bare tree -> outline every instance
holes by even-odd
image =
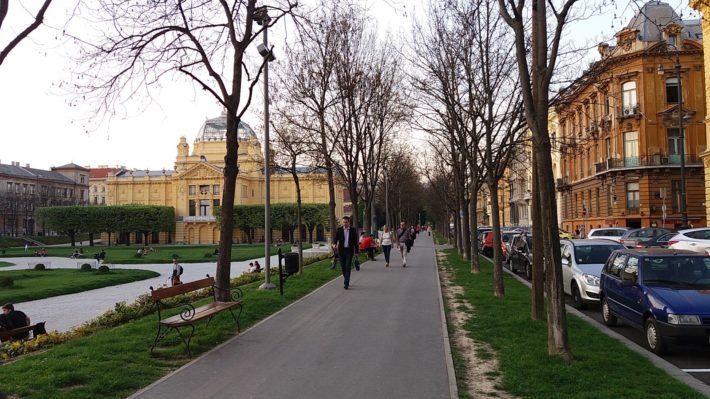
[[[229,290],[232,240],[234,224],[233,214],[236,180],[238,173],[238,128],[241,118],[251,102],[252,89],[256,84],[263,65],[254,66],[255,73],[251,77],[245,54],[248,47],[263,30],[271,26],[295,7],[295,3],[285,2],[266,7],[256,7],[256,0],[222,0],[215,2],[173,0],[143,3],[100,0],[88,12],[97,19],[90,22],[100,27],[103,37],[94,45],[88,44],[84,47],[82,70],[77,72],[87,80],[80,80],[77,84],[91,100],[97,100],[103,112],[109,112],[132,96],[160,84],[163,80],[183,76],[216,99],[224,108],[227,115],[226,147],[220,228],[219,254],[216,273],[219,300],[228,300]],[[245,74],[247,79],[252,78],[244,99],[242,86]]]
[[[568,337],[563,287],[556,204],[551,155],[551,139],[548,131],[549,89],[558,57],[561,37],[571,9],[579,0],[563,0],[558,3],[547,0],[530,0],[531,11],[526,9],[527,0],[497,0],[503,18],[512,29],[515,35],[515,49],[527,123],[532,133],[536,167],[536,185],[533,190],[533,204],[539,212],[532,212],[539,217],[532,222],[542,226],[543,246],[542,258],[544,262],[548,308],[548,354],[569,360],[573,359]],[[531,56],[529,60],[526,46],[527,42],[531,42]],[[554,33],[548,38],[548,27],[551,27]],[[548,9],[551,16],[548,20]]]
[[[15,48],[35,30],[43,23],[45,14],[53,0],[44,0],[42,4],[34,16],[33,21],[13,38],[4,47],[0,47],[0,66],[1,66],[11,51]],[[10,0],[0,0],[0,33],[2,29],[9,11],[10,4]],[[15,4],[22,7],[22,4],[16,1]]]

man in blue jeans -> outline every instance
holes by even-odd
[[[344,278],[344,289],[349,289],[350,278],[353,256],[358,252],[358,238],[356,229],[350,226],[350,219],[348,216],[344,216],[341,221],[342,226],[338,228],[332,243],[333,251],[337,250],[340,261],[342,273]]]

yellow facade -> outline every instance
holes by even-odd
[[[226,151],[225,133],[226,117],[222,117],[207,120],[194,142],[192,152],[184,136],[179,140],[174,170],[151,171],[147,170],[128,170],[113,176],[109,176],[106,181],[107,191],[106,204],[111,205],[135,204],[167,206],[175,208],[176,228],[173,237],[163,233],[153,241],[192,244],[216,244],[219,240],[219,224],[212,212],[222,201],[224,156]],[[265,180],[263,173],[263,157],[260,144],[250,127],[242,122],[239,129],[239,173],[236,184],[235,205],[247,205],[264,204]],[[329,203],[328,186],[325,173],[321,171],[299,173],[302,203]],[[290,173],[272,173],[270,192],[271,203],[296,203],[296,193],[295,184]],[[342,216],[343,203],[342,186],[336,184],[336,216]],[[235,228],[233,239],[235,243],[246,242],[246,234]],[[281,238],[281,226],[274,226],[273,240]],[[313,238],[321,240],[327,226],[323,226]],[[255,240],[263,240],[263,231],[258,231]],[[298,228],[296,229],[296,239],[300,240]],[[130,240],[136,237],[123,237]]]
[[[690,3],[691,7],[702,13],[702,30],[704,38],[710,37],[710,22],[708,19],[710,16],[710,5],[707,1],[693,0]],[[704,181],[705,203],[710,205],[710,152],[706,151],[699,154],[703,161],[704,169]],[[706,102],[706,111],[704,120],[705,124],[705,128],[706,142],[710,142],[710,102]],[[704,92],[706,98],[710,98],[710,68],[705,68],[705,81]],[[710,41],[703,41],[704,55],[704,63],[710,66]],[[705,205],[706,219],[710,221],[710,207]]]

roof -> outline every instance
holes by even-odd
[[[74,163],[71,163],[56,167],[52,167],[52,170],[74,169],[84,170],[85,171],[89,171],[89,169],[82,166],[78,165]]]
[[[630,29],[635,29],[639,31],[638,36],[639,40],[649,42],[662,41],[663,37],[661,29],[670,23],[674,23],[683,26],[682,38],[697,40],[702,38],[702,30],[699,20],[682,20],[681,18],[670,5],[656,0],[652,0],[643,5],[635,16],[634,16],[626,27]]]
[[[125,170],[121,168],[111,168],[105,167],[107,168],[91,168],[89,171],[89,175],[91,179],[98,178],[105,178],[109,176],[109,175],[113,175],[120,171]]]
[[[15,165],[0,164],[0,175],[2,175],[25,179],[49,180],[64,183],[69,183],[73,184],[77,182],[57,172]]]
[[[196,140],[200,141],[202,140],[206,141],[215,140],[226,140],[227,122],[227,118],[226,113],[224,113],[218,117],[207,119],[198,132]],[[245,122],[240,120],[237,134],[239,140],[248,140],[255,139],[256,135],[251,127]]]
[[[173,171],[164,169],[162,170],[124,170],[114,175],[118,178],[139,177],[151,177],[168,176],[172,176]]]
[[[296,167],[296,173],[300,174],[311,173],[326,173],[326,169],[322,167]],[[276,167],[272,172],[276,174],[291,174],[291,169],[287,167]],[[262,172],[263,174],[263,169]]]

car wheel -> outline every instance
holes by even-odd
[[[664,353],[666,349],[667,345],[664,338],[660,334],[657,327],[654,317],[648,317],[645,323],[645,327],[646,343],[649,349],[655,354],[660,355]]]
[[[573,305],[575,308],[581,310],[586,308],[586,304],[583,302],[580,291],[578,287],[576,282],[573,282],[571,288],[571,294]]]
[[[612,314],[609,308],[609,306],[606,297],[603,297],[602,302],[602,316],[604,324],[608,326],[615,326],[617,323],[617,317]]]
[[[525,275],[528,280],[532,280],[532,271],[531,264],[528,262],[526,262],[525,267]]]

